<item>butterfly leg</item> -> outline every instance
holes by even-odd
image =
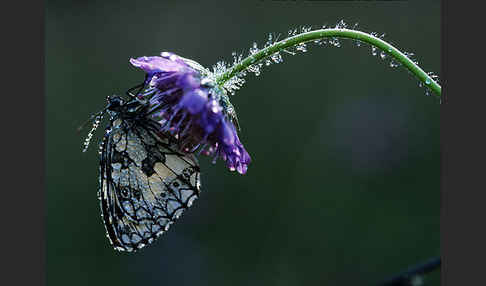
[[[146,85],[147,79],[148,79],[148,75],[145,75],[144,81],[141,83],[131,88],[126,91],[126,95],[134,99],[138,99],[137,96],[143,89]],[[138,91],[134,94],[131,93],[131,92],[136,89],[138,89]]]

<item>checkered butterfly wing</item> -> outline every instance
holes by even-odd
[[[200,171],[196,158],[191,154],[182,154],[178,152],[176,143],[156,131],[149,121],[142,123],[130,120],[123,120],[119,118],[111,122],[102,144],[100,171],[100,189],[99,196],[103,220],[109,240],[115,249],[122,251],[133,251],[139,249],[152,242],[164,232],[168,230],[169,226],[188,208],[199,195],[200,189]]]

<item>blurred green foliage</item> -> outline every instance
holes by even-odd
[[[423,70],[440,73],[440,1],[409,2],[353,1],[255,1],[228,2],[221,1],[47,1],[46,13],[47,189],[47,285],[369,285],[439,253],[440,177],[439,100],[425,96],[417,81],[402,68],[389,68],[388,62],[372,56],[370,46],[357,47],[351,42],[343,42],[342,48],[316,47],[301,55],[284,58],[284,63],[267,67],[260,77],[248,76],[248,82],[232,99],[242,126],[240,137],[253,159],[246,176],[229,172],[221,161],[212,166],[209,158],[201,156],[203,193],[200,198],[169,231],[153,245],[136,254],[119,253],[112,250],[105,235],[96,194],[98,186],[98,158],[96,142],[86,154],[80,151],[86,132],[76,133],[76,129],[88,116],[104,107],[106,96],[123,92],[143,80],[143,73],[128,64],[129,57],[157,55],[161,51],[170,51],[210,66],[222,59],[231,60],[231,51],[246,52],[254,40],[263,45],[269,32],[286,34],[289,29],[305,25],[333,24],[342,19],[351,24],[358,22],[364,30],[387,34],[386,38],[404,51],[414,52]],[[440,272],[426,277],[426,285],[439,285]],[[103,136],[99,130],[94,142]]]

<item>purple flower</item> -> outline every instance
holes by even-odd
[[[251,158],[239,140],[233,121],[233,117],[225,110],[223,99],[226,95],[219,91],[206,76],[207,71],[196,62],[178,56],[172,53],[164,52],[160,56],[146,57],[130,59],[131,64],[144,70],[148,76],[145,83],[149,86],[140,94],[138,98],[150,100],[148,114],[160,123],[160,131],[166,134],[170,134],[180,142],[180,150],[184,152],[194,152],[198,149],[200,153],[214,156],[213,163],[219,157],[225,161],[228,168],[232,171],[236,170],[241,174],[245,174]]]

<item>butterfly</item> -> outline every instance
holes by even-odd
[[[106,235],[114,249],[120,251],[136,251],[151,243],[167,230],[200,195],[200,169],[196,157],[191,153],[184,153],[180,151],[177,138],[172,135],[160,132],[158,123],[145,115],[149,104],[127,92],[131,96],[131,100],[125,100],[117,96],[107,98],[108,104],[102,111],[97,114],[95,122],[85,142],[85,152],[94,131],[101,121],[105,113],[109,114],[110,122],[100,145],[99,186],[98,196],[100,203],[102,220],[106,230]]]

